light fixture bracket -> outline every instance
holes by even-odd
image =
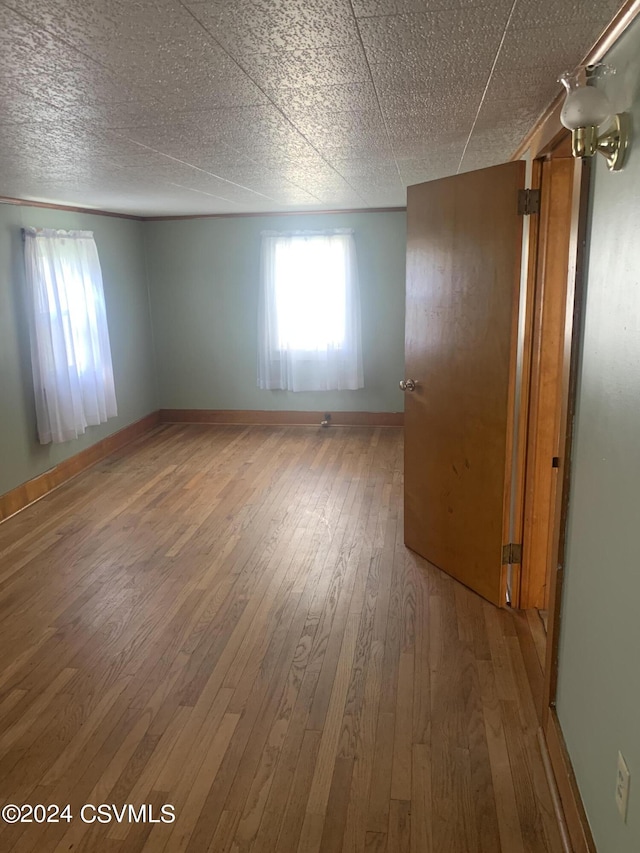
[[[628,113],[621,113],[613,116],[613,124],[603,133],[599,135],[597,126],[580,127],[572,131],[572,152],[574,157],[579,158],[592,157],[597,151],[605,157],[609,170],[618,172],[623,167],[630,136],[630,122]]]
[[[604,156],[611,171],[619,171],[623,167],[630,136],[630,119],[628,113],[621,113],[614,116],[614,122],[613,126],[598,138],[597,150]]]

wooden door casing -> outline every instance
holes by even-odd
[[[523,560],[519,603],[522,608],[548,608],[549,571],[551,566],[556,484],[559,468],[553,466],[553,457],[560,457],[561,432],[560,427],[563,393],[562,374],[564,359],[565,318],[570,258],[572,203],[575,162],[572,158],[554,157],[542,162],[541,205],[535,289],[532,359],[527,446],[523,540]]]

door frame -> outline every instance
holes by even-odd
[[[517,606],[523,609],[549,610],[555,502],[566,429],[562,416],[563,403],[567,392],[563,382],[567,356],[567,318],[571,310],[575,293],[575,276],[576,248],[572,243],[572,232],[576,218],[572,189],[584,180],[584,164],[571,157],[569,133],[532,163],[532,184],[541,194],[539,214],[531,224],[527,282],[526,361],[522,370],[523,404],[521,435],[521,477],[518,507],[521,513],[522,562],[515,576],[518,590]]]
[[[546,653],[544,669],[541,726],[539,738],[548,780],[554,796],[554,805],[563,836],[576,853],[595,853],[596,850],[556,711],[559,638],[561,630],[561,604],[569,502],[571,497],[571,460],[577,396],[578,367],[585,303],[586,239],[590,181],[590,161],[576,160],[572,201],[570,229],[570,261],[568,273],[561,381],[562,407],[560,424],[561,456],[555,500],[553,531],[550,552],[550,593]],[[520,159],[528,154],[534,168],[536,160],[547,156],[568,135],[559,122],[563,96],[559,95],[522,142],[512,159]],[[600,61],[640,13],[640,0],[626,0],[596,43],[583,59],[582,64],[592,64]]]
[[[572,205],[569,285],[567,294],[562,382],[562,409],[560,417],[561,455],[555,499],[554,522],[550,552],[548,622],[542,706],[542,744],[547,750],[562,804],[568,831],[575,853],[597,853],[556,711],[556,705],[563,580],[566,554],[567,526],[571,488],[572,449],[577,399],[581,337],[586,299],[586,240],[590,184],[591,162],[577,160]]]
[[[586,243],[591,161],[576,159],[574,163],[573,185],[569,220],[569,247],[566,284],[564,323],[561,332],[561,365],[558,373],[560,410],[558,431],[559,461],[555,497],[551,511],[551,537],[548,564],[535,567],[533,571],[549,573],[549,594],[546,654],[543,676],[540,741],[550,786],[558,795],[558,817],[569,837],[575,853],[595,853],[595,848],[571,763],[555,710],[563,576],[570,488],[573,429],[577,398],[578,361],[584,302]],[[542,182],[542,161],[566,153],[568,133],[559,122],[560,103],[530,141],[528,151],[532,161],[532,181]],[[527,281],[527,304],[530,312],[525,323],[528,333],[528,357],[533,358],[533,331],[536,279],[538,275],[538,250],[541,242],[539,222],[530,228],[533,236],[529,249]],[[531,362],[525,372],[521,415],[529,426],[529,403],[531,388]],[[524,500],[526,492],[526,451],[521,449],[522,461],[520,490],[522,521],[524,527]],[[524,582],[517,585],[519,594],[530,579],[524,578]],[[527,602],[519,597],[514,603],[518,606]],[[525,571],[533,569],[525,565]]]

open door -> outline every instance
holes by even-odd
[[[518,310],[522,252],[522,217],[519,213],[519,191],[524,186],[525,164],[519,161],[409,187],[407,207],[407,238],[405,418],[405,545],[500,607],[506,602],[506,563],[517,562],[503,547],[508,543]]]

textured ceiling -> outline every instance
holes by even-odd
[[[0,195],[146,215],[352,208],[404,205],[407,185],[508,160],[536,119],[558,92],[557,73],[578,63],[617,11],[620,0],[313,0],[0,0]]]

